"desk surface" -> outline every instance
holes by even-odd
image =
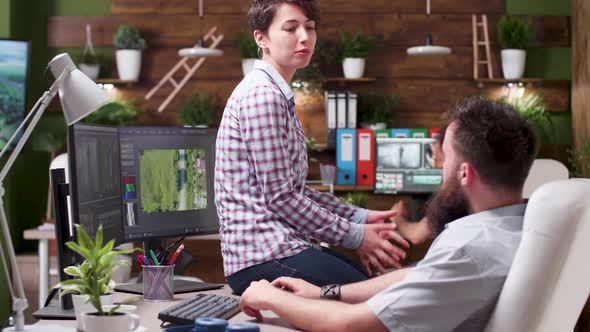
[[[160,326],[161,322],[157,317],[158,313],[166,308],[171,306],[181,301],[191,297],[195,293],[175,294],[174,301],[162,302],[146,302],[141,295],[137,295],[121,293],[115,293],[114,303],[129,302],[138,307],[138,314],[141,320],[141,326],[145,328],[145,331],[161,331]],[[230,319],[230,323],[247,322],[253,322],[258,324],[261,332],[278,332],[295,331],[296,329],[270,311],[263,311],[264,321],[258,322],[253,319],[242,312]],[[41,325],[56,324],[71,327],[76,327],[76,321],[72,320],[41,320],[35,325]],[[227,296],[238,297],[231,294],[230,288],[226,284],[225,288],[203,292]]]

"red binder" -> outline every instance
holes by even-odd
[[[441,134],[441,128],[429,128],[428,131],[428,136],[429,138],[433,138],[437,139]]]
[[[375,140],[374,131],[370,129],[357,129],[357,185],[374,186],[375,170]]]

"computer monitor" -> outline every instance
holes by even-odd
[[[27,85],[29,76],[30,58],[30,43],[26,41],[16,40],[0,39],[0,149],[3,149],[8,140],[14,133],[23,120],[26,109],[27,97]],[[12,142],[15,144],[18,139]]]
[[[411,193],[429,193],[435,191],[442,181],[442,166],[439,161],[441,152],[439,144],[435,139],[427,138],[376,138],[376,144],[375,193],[384,194]]]
[[[216,129],[156,127],[117,127],[83,124],[74,124],[69,130],[70,179],[73,221],[80,224],[91,234],[95,233],[99,225],[103,225],[105,239],[115,239],[116,244],[172,237],[217,233],[219,228],[214,199],[213,182]]]

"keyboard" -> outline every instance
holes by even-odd
[[[194,324],[195,319],[203,317],[211,317],[215,318],[228,319],[240,312],[239,303],[239,298],[210,294],[198,294],[193,297],[166,309],[159,313],[158,318],[164,322],[186,325]]]

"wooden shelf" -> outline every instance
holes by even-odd
[[[499,84],[499,85],[503,84],[516,83],[533,84],[537,84],[543,82],[544,80],[540,78],[527,78],[515,79],[493,78],[494,79],[486,78],[475,79],[478,85],[489,84]]]
[[[372,186],[366,186],[346,185],[334,185],[334,191],[336,192],[353,191],[365,191],[370,192],[374,191],[374,187]],[[329,191],[329,186],[319,185],[315,184],[313,185],[309,185],[310,188],[320,191]]]
[[[342,83],[340,84],[347,83],[358,83],[371,82],[375,82],[377,78],[371,77],[363,77],[355,79],[351,79],[342,77],[326,77],[323,82],[330,83],[328,82]]]
[[[97,79],[95,82],[98,84],[104,84],[123,85],[130,86],[135,84],[139,81],[135,80],[124,80],[112,78],[105,78],[101,79]]]

